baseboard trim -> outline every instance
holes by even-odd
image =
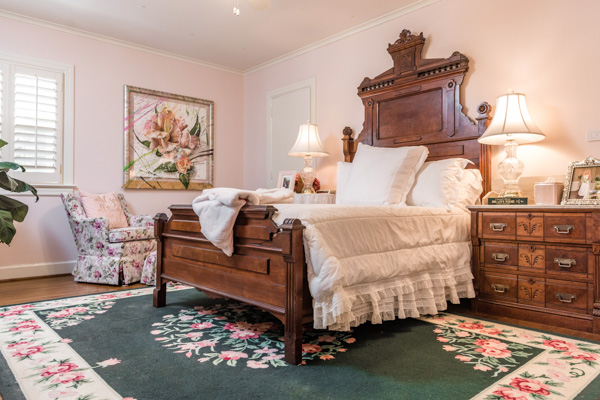
[[[77,261],[73,260],[69,261],[46,263],[28,264],[8,266],[4,266],[0,267],[0,281],[19,279],[37,277],[41,277],[66,274],[71,273]]]

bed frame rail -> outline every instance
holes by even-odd
[[[166,303],[166,282],[171,281],[183,283],[201,290],[211,297],[229,298],[256,306],[272,314],[285,324],[285,361],[294,364],[300,364],[302,354],[302,325],[312,319],[312,306],[307,281],[302,238],[304,227],[298,219],[287,219],[278,227],[271,218],[276,210],[273,206],[243,206],[236,221],[234,231],[234,253],[230,258],[214,246],[202,235],[198,218],[190,205],[174,205],[169,208],[172,213],[170,218],[161,212],[155,216],[155,235],[158,241],[157,254],[157,281],[153,299],[153,307],[164,307]]]

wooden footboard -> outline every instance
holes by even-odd
[[[172,213],[170,219],[162,213],[155,216],[155,234],[157,241],[157,275],[153,301],[154,307],[163,307],[166,303],[166,282],[173,281],[184,283],[203,291],[211,297],[223,297],[251,304],[271,313],[285,324],[285,361],[294,364],[300,364],[302,354],[302,325],[312,320],[312,301],[308,289],[302,236],[304,227],[298,219],[289,219],[279,226],[273,222],[272,216],[276,209],[272,206],[246,206],[242,208],[234,226],[234,253],[230,258],[214,246],[202,235],[198,218],[190,205],[174,205],[169,208]]]

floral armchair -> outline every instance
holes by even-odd
[[[62,199],[79,254],[76,265],[72,273],[75,277],[75,281],[116,285],[133,283],[140,280],[143,265],[146,257],[156,249],[156,242],[154,238],[154,222],[152,216],[136,216],[131,214],[123,196],[117,194],[128,222],[129,226],[124,228],[109,230],[109,222],[107,218],[87,218],[81,203],[79,193],[61,194]]]

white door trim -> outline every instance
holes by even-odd
[[[267,92],[267,141],[266,145],[267,151],[267,160],[266,181],[269,182],[272,168],[272,144],[273,126],[272,115],[273,100],[278,97],[296,91],[308,88],[310,91],[310,119],[311,123],[316,124],[316,77],[312,77],[302,81],[283,87]]]

